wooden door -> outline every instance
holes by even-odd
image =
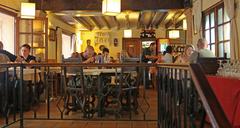
[[[123,45],[122,49],[126,51],[129,55],[131,58],[138,58],[140,57],[141,49],[141,43],[140,38],[123,38],[123,43],[122,47]]]

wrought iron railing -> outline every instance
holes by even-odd
[[[5,82],[1,87],[8,88],[12,91],[1,91],[4,97],[1,102],[5,105],[1,119],[3,121],[0,126],[7,126],[13,123],[20,121],[20,127],[23,127],[23,120],[115,120],[124,121],[128,120],[143,121],[157,121],[157,91],[153,89],[145,89],[146,85],[147,71],[149,67],[154,65],[142,64],[79,64],[69,63],[55,64],[1,64],[1,68],[4,69],[4,73],[6,77]],[[20,98],[16,101],[10,100],[6,97]],[[11,117],[13,116],[19,116],[19,118]],[[11,78],[12,82],[8,82]],[[13,83],[15,87],[11,87]],[[15,111],[11,108],[13,107]]]
[[[203,127],[207,124],[205,120],[206,111],[212,111],[212,109],[208,110],[204,105],[210,102],[202,99],[199,95],[200,91],[195,89],[199,84],[192,80],[188,65],[164,64],[141,64],[137,63],[123,64],[88,64],[60,63],[44,64],[0,64],[1,70],[1,79],[3,75],[5,80],[1,80],[1,96],[0,101],[1,105],[0,118],[0,126],[5,127],[19,122],[19,127],[24,127],[24,120],[96,120],[101,121],[105,120],[132,121],[157,121],[160,128],[191,127]],[[149,67],[155,67],[157,72],[156,80],[156,84],[149,82]],[[157,90],[151,89],[146,89],[147,84],[151,84],[156,85]],[[214,112],[210,118],[217,118]],[[221,124],[226,121],[224,117],[221,122],[216,122]],[[26,69],[31,69],[28,75]]]

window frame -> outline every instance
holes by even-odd
[[[220,2],[218,3],[206,10],[202,13],[203,18],[202,25],[202,30],[203,37],[206,37],[205,31],[209,30],[209,34],[210,40],[209,45],[210,49],[212,49],[212,45],[216,44],[215,45],[215,54],[218,58],[220,55],[219,49],[221,43],[222,45],[223,43],[223,58],[225,53],[226,53],[225,46],[224,44],[231,41],[230,40],[230,39],[225,40],[224,37],[224,27],[226,24],[230,24],[231,21],[230,20],[226,21],[224,21],[225,12],[224,9],[224,3],[222,2]],[[218,24],[219,19],[218,18],[218,10],[221,9],[222,7],[222,23]],[[218,28],[221,27],[222,25],[223,40],[219,41],[219,32]],[[215,42],[213,43],[211,42],[211,38],[212,34],[211,33],[211,29],[214,29]],[[214,13],[214,25],[212,28],[211,25],[211,13]],[[206,19],[207,15],[209,18],[209,28],[206,29],[205,27],[206,25]],[[230,56],[229,54],[228,56]],[[231,46],[231,43],[230,44]]]

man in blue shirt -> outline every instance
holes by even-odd
[[[142,62],[147,63],[155,63],[157,61],[158,57],[156,55],[156,43],[154,42],[152,43],[151,43],[149,47],[143,50],[142,58]],[[148,89],[150,88],[150,86],[154,87],[153,83],[150,77],[149,68],[147,68],[145,72],[145,88]]]

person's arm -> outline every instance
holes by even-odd
[[[4,50],[5,54],[7,55],[10,60],[10,61],[14,62],[17,58],[18,57],[9,52],[8,51]]]
[[[35,56],[31,56],[30,54],[29,58],[29,62],[27,63],[36,63],[37,61],[36,62],[36,57]]]
[[[89,63],[94,62],[94,57],[90,57],[92,58],[89,58],[86,60],[81,63]]]
[[[180,54],[178,57],[177,55],[175,62],[173,63],[182,63],[183,59],[182,61],[182,56]]]

